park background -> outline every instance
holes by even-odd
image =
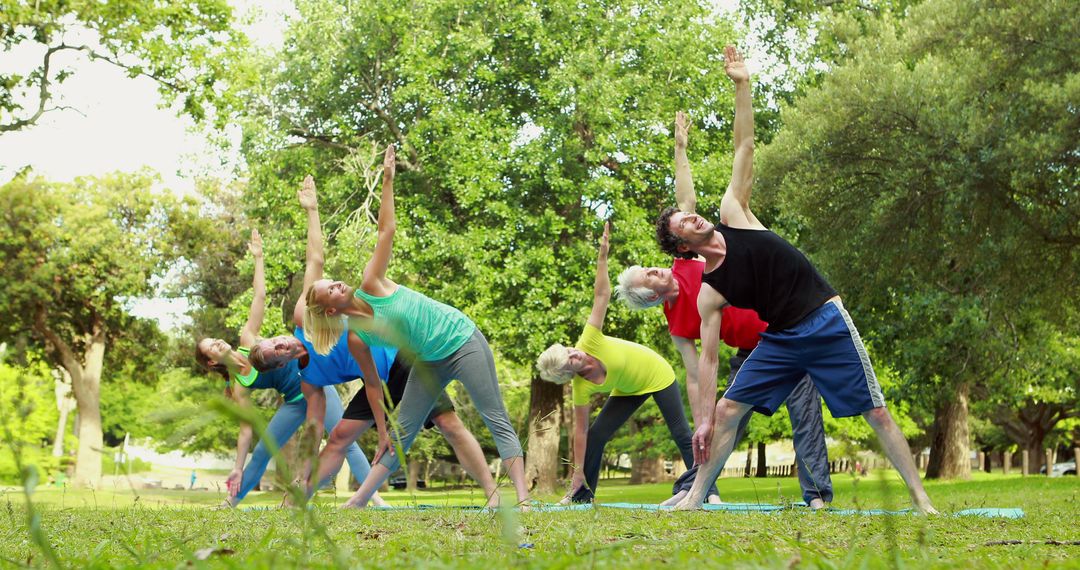
[[[672,120],[678,109],[692,117],[689,152],[702,214],[715,217],[730,172],[733,92],[723,72],[722,47],[731,42],[745,50],[753,75],[756,130],[754,210],[765,224],[806,252],[843,297],[868,346],[890,405],[929,479],[964,480],[984,466],[1036,473],[1045,464],[1073,460],[1080,445],[1078,295],[1080,287],[1080,140],[1079,5],[1066,0],[778,1],[535,2],[477,1],[230,3],[216,0],[79,2],[2,0],[0,15],[0,190],[1,308],[0,484],[21,483],[20,465],[37,465],[40,479],[101,488],[108,475],[151,468],[129,456],[117,467],[114,454],[127,439],[161,452],[230,454],[237,425],[206,404],[222,395],[221,381],[196,369],[193,339],[215,335],[234,343],[251,299],[251,263],[244,246],[251,227],[264,235],[269,291],[264,337],[284,333],[302,276],[304,222],[294,191],[308,172],[318,181],[330,277],[356,277],[373,242],[378,153],[388,142],[398,146],[398,235],[391,278],[465,311],[491,339],[508,408],[526,442],[528,472],[541,494],[561,492],[568,473],[570,409],[564,388],[541,382],[532,363],[544,346],[576,339],[590,305],[596,238],[606,217],[613,222],[611,269],[669,263],[654,243],[652,220],[673,199]],[[675,450],[651,402],[607,448],[612,462],[625,455],[633,482],[660,481]],[[613,302],[605,331],[656,349],[682,372],[659,310],[632,312]],[[846,468],[875,448],[864,421],[826,419],[831,457]],[[754,418],[747,441],[727,466],[741,468],[758,450],[791,436],[786,414]],[[417,473],[450,455],[443,440],[427,434],[410,455]],[[489,453],[493,445],[463,391],[453,393],[464,418]],[[80,92],[103,88],[102,103],[79,108]],[[150,318],[161,305],[173,308],[168,319]],[[268,396],[260,402],[268,418],[277,403]],[[147,150],[174,149],[170,159]],[[94,116],[98,107],[120,115]]]

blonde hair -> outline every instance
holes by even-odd
[[[346,327],[346,317],[342,315],[328,315],[325,309],[315,301],[315,287],[310,287],[306,295],[306,308],[304,312],[302,322],[305,336],[319,355],[328,355],[333,347],[338,341]]]
[[[615,288],[616,297],[631,309],[639,310],[648,308],[658,305],[663,302],[663,298],[650,288],[633,284],[644,268],[638,265],[634,265],[624,270],[618,277],[618,284]]]
[[[565,369],[569,359],[569,352],[568,348],[556,342],[543,352],[538,358],[536,365],[543,380],[561,385],[565,384],[571,380],[575,374]]]

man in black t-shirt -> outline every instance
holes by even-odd
[[[750,409],[772,415],[803,377],[808,373],[835,417],[862,415],[876,432],[885,452],[907,484],[914,507],[924,513],[936,513],[924,489],[906,440],[885,406],[883,395],[860,337],[837,294],[801,252],[762,225],[748,206],[752,183],[753,117],[748,71],[736,49],[725,47],[726,72],[736,85],[735,146],[732,180],[722,199],[719,226],[700,216],[673,208],[664,209],[657,222],[657,239],[664,252],[683,258],[703,257],[706,265],[698,298],[702,346],[698,367],[700,409],[712,416],[699,423],[693,438],[695,463],[703,463],[692,490],[676,509],[700,509],[706,492],[703,483],[714,480],[733,450],[738,422]],[[721,309],[728,305],[755,310],[769,324],[759,344],[743,364],[724,395],[714,408]]]

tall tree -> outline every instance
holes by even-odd
[[[134,0],[111,0],[107,2],[92,0],[0,0],[0,54],[17,49],[36,49],[41,53],[39,62],[32,69],[0,73],[0,135],[32,126],[47,112],[62,108],[54,103],[61,84],[73,74],[69,59],[63,59],[62,54],[80,54],[92,61],[113,65],[123,69],[131,77],[147,76],[156,81],[167,102],[182,100],[182,110],[198,120],[205,116],[207,104],[216,101],[222,89],[219,80],[224,76],[223,57],[244,44],[243,36],[234,29],[231,9],[225,0],[188,0],[169,2]]]
[[[327,203],[339,205],[340,213],[326,217],[328,237],[367,206],[361,172],[371,139],[398,144],[399,236],[394,279],[458,307],[475,319],[500,354],[518,364],[531,364],[547,343],[576,339],[591,294],[593,239],[604,217],[615,217],[613,261],[664,263],[650,229],[657,211],[673,201],[670,121],[681,108],[700,120],[691,152],[708,157],[696,171],[718,189],[722,177],[709,175],[729,165],[731,96],[722,68],[721,47],[734,38],[728,23],[713,18],[707,1],[581,3],[565,0],[526,4],[504,0],[428,0],[396,5],[369,0],[347,3],[307,0],[297,3],[300,15],[286,34],[285,50],[268,61],[260,73],[239,72],[261,82],[237,99],[252,102],[245,113],[246,155],[252,167],[251,215],[283,222],[293,215],[292,186],[308,171],[316,174]],[[505,378],[504,382],[531,382],[529,455],[544,461],[532,471],[542,490],[554,487],[562,389],[542,383],[534,373],[528,378]],[[659,316],[615,309],[610,328],[614,334],[671,352]],[[720,193],[704,197],[704,209],[716,208]]]
[[[1072,27],[1080,8],[1073,2],[932,0],[911,8],[902,28],[887,20],[871,22],[866,35],[848,42],[847,56],[821,83],[784,112],[784,127],[759,159],[763,192],[796,216],[803,229],[799,241],[812,252],[883,349],[908,379],[907,395],[934,410],[929,476],[962,477],[968,473],[968,404],[972,390],[1005,366],[1016,349],[1015,323],[1023,315],[1042,315],[1064,327],[1062,315],[1075,314],[1080,237],[1080,197],[1076,195],[1080,118],[1068,105],[1080,96],[1075,63],[1080,55]]]
[[[41,180],[19,177],[0,188],[0,208],[5,223],[0,224],[0,249],[3,253],[4,272],[0,279],[0,305],[8,317],[0,327],[0,340],[15,339],[29,331],[45,350],[51,363],[70,373],[80,421],[75,483],[96,486],[101,470],[102,424],[100,414],[100,383],[107,348],[137,322],[125,309],[125,300],[152,294],[151,278],[162,271],[173,254],[168,235],[170,219],[180,211],[172,199],[150,192],[151,178],[140,174],[117,174],[98,179],[80,179],[72,184],[49,184]]]

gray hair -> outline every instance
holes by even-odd
[[[663,303],[663,298],[650,288],[633,284],[639,275],[645,271],[643,267],[636,264],[624,270],[618,277],[618,284],[615,288],[615,292],[618,299],[631,309],[637,310],[649,308]]]
[[[537,364],[541,378],[546,381],[561,385],[568,382],[574,377],[575,373],[565,369],[569,359],[569,350],[563,345],[555,342],[538,357]]]

